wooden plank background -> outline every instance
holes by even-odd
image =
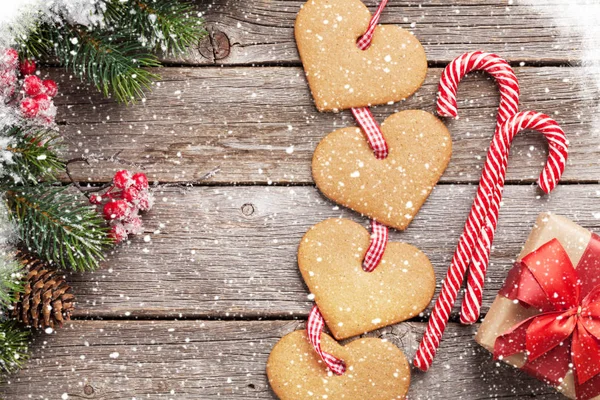
[[[368,220],[325,199],[312,184],[310,161],[315,146],[329,131],[354,124],[350,113],[319,114],[313,106],[293,39],[293,25],[301,0],[197,0],[198,10],[204,10],[210,35],[183,59],[164,60],[168,66],[157,70],[163,77],[144,101],[132,107],[117,106],[60,69],[50,69],[50,75],[59,81],[61,95],[57,100],[60,126],[69,147],[65,157],[89,156],[92,165],[74,165],[73,174],[79,182],[107,182],[115,171],[124,167],[144,169],[156,186],[157,204],[146,220],[146,233],[117,250],[96,273],[69,275],[78,300],[74,321],[53,335],[35,334],[32,358],[25,369],[0,386],[0,399],[275,399],[264,374],[266,359],[273,345],[286,333],[302,328],[311,304],[296,265],[297,242],[310,226],[326,218],[347,217],[366,225]],[[508,181],[482,309],[486,312],[539,212],[553,210],[600,232],[599,134],[595,118],[600,96],[578,61],[581,55],[577,30],[561,35],[551,21],[518,2],[501,0],[415,1],[391,0],[381,22],[397,24],[415,33],[425,47],[431,67],[426,82],[416,95],[401,103],[373,109],[378,121],[398,110],[417,108],[433,112],[438,79],[444,65],[465,50],[481,49],[500,53],[515,66],[522,90],[522,108],[549,113],[561,123],[571,142],[570,161],[561,186],[550,196],[543,196],[534,184],[544,162],[547,147],[538,133],[526,132],[515,141],[510,161]],[[453,137],[454,152],[449,169],[407,231],[392,232],[391,240],[408,242],[419,247],[432,259],[439,284],[445,273],[471,203],[493,129],[498,96],[493,83],[482,74],[473,74],[460,86],[459,96],[460,120],[447,121]],[[497,363],[471,339],[477,327],[460,327],[455,314],[436,362],[428,374],[414,372],[410,399],[479,399],[561,398],[553,390],[509,367]],[[424,327],[425,316],[369,334],[391,340],[412,356]],[[564,19],[564,25],[575,27],[579,21]],[[375,0],[365,1],[373,9]]]

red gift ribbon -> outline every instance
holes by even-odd
[[[569,370],[574,368],[576,396],[577,400],[588,400],[600,394],[600,237],[594,234],[580,262],[575,269],[564,248],[557,239],[553,239],[525,257],[511,270],[504,286],[500,293],[510,299],[518,301],[524,306],[539,309],[540,313],[517,324],[496,339],[494,350],[494,358],[506,357],[518,353],[525,353],[528,357],[522,369],[528,373],[553,385],[558,387]]]

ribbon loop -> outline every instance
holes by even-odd
[[[372,232],[370,245],[366,253],[363,263],[363,269],[367,272],[371,272],[375,270],[383,257],[387,244],[389,232],[388,227],[374,220],[371,221],[372,228]]]
[[[317,353],[331,371],[337,375],[341,375],[345,372],[346,368],[344,361],[330,354],[323,351],[321,347],[321,334],[325,325],[324,320],[317,306],[315,305],[309,314],[307,325],[307,332],[309,340]]]

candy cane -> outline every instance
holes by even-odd
[[[493,237],[485,227],[492,225],[495,229],[502,189],[499,184],[504,178],[506,167],[502,168],[501,158],[495,155],[507,154],[510,143],[500,140],[497,129],[489,152],[495,157],[490,158],[483,169],[481,181],[473,206],[458,244],[452,264],[461,271],[470,266],[467,289],[460,320],[466,322],[476,320],[479,314],[481,296],[490,248]],[[518,81],[513,70],[505,60],[494,54],[477,51],[461,55],[449,64],[443,72],[440,81],[437,106],[439,115],[457,117],[456,94],[459,82],[469,72],[480,69],[486,71],[496,79],[500,90],[501,98],[497,118],[497,127],[504,121],[518,111],[519,95]],[[464,271],[457,277],[457,292],[464,277]]]
[[[508,143],[507,147],[499,148],[495,140],[490,148],[490,152],[496,159],[496,163],[499,168],[496,187],[483,229],[478,239],[473,260],[469,272],[466,291],[461,308],[461,324],[472,324],[478,320],[482,303],[483,287],[491,250],[491,246],[493,242],[498,221],[499,210],[505,182],[508,159],[511,144],[509,138],[505,136],[505,132],[499,131],[503,138],[499,143],[503,144]],[[556,187],[565,167],[568,153],[568,146],[566,138],[563,133],[553,141],[549,147],[550,153],[549,158],[552,168],[543,171],[538,184],[545,193],[549,193]]]
[[[451,264],[450,271],[460,273],[453,277],[453,289],[459,290],[467,268],[471,265],[467,293],[463,307],[465,311],[462,315],[469,315],[470,319],[476,314],[473,310],[479,310],[478,301],[483,285],[487,263],[481,262],[485,259],[487,244],[491,249],[491,237],[485,235],[489,230],[482,228],[489,224],[488,220],[497,219],[497,213],[490,212],[490,207],[494,210],[499,208],[501,188],[497,184],[505,178],[500,177],[502,163],[498,163],[498,157],[491,157],[483,168],[481,183]],[[445,68],[440,79],[439,94],[437,104],[438,114],[449,117],[457,117],[456,94],[459,82],[469,72],[480,69],[486,71],[496,79],[500,90],[500,105],[498,109],[497,127],[510,116],[517,112],[519,104],[519,86],[517,78],[512,68],[505,60],[494,54],[477,51],[460,55]],[[507,151],[509,144],[500,140],[497,129],[489,152],[498,151],[502,154]],[[454,303],[456,295],[452,301]]]
[[[566,164],[567,154],[567,143],[564,132],[553,119],[546,115],[535,112],[521,112],[509,118],[497,128],[497,133],[509,144],[521,130],[531,129],[536,130],[545,136],[549,145],[549,158],[540,176],[539,185],[550,191],[556,184],[563,172]],[[426,331],[417,351],[414,361],[414,365],[425,372],[431,365],[449,318],[450,313],[466,269],[465,265],[453,262],[450,268],[439,297],[435,305]],[[486,162],[491,161],[495,157],[504,157],[506,153],[497,153],[491,151]]]

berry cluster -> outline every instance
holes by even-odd
[[[21,115],[26,118],[33,120],[44,125],[49,125],[54,122],[56,114],[56,108],[52,100],[56,95],[58,91],[56,82],[50,79],[42,80],[36,74],[36,63],[32,60],[25,60],[19,64],[19,57],[16,50],[11,48],[4,50],[0,50],[0,99],[5,103],[18,103]]]
[[[114,175],[113,184],[102,194],[95,194],[90,196],[90,203],[100,205],[104,203],[103,210],[104,218],[109,222],[111,227],[109,235],[117,244],[127,239],[129,235],[136,235],[143,232],[142,221],[140,217],[140,213],[151,209],[154,201],[154,197],[150,191],[147,176],[142,173],[137,173],[133,174],[127,170],[121,170]]]

